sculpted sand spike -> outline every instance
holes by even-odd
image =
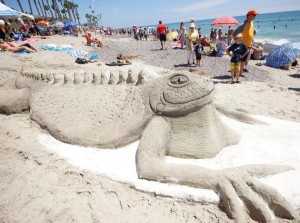
[[[134,78],[133,77],[133,73],[131,69],[128,70],[128,75],[126,81],[127,84],[134,84],[135,82]]]
[[[263,165],[243,166],[236,168],[220,170],[213,170],[191,165],[181,165],[164,162],[165,155],[186,158],[207,158],[215,156],[222,148],[238,143],[240,139],[238,135],[220,121],[213,102],[214,94],[214,84],[208,79],[188,73],[180,73],[143,82],[143,72],[140,72],[137,86],[129,85],[100,85],[96,87],[87,84],[74,86],[49,84],[38,84],[36,80],[20,77],[17,86],[27,86],[31,88],[30,103],[30,114],[32,119],[50,132],[53,136],[62,141],[77,144],[109,148],[114,148],[122,146],[141,138],[136,155],[137,173],[140,178],[186,185],[219,191],[222,208],[227,212],[228,216],[238,222],[249,222],[249,217],[260,222],[272,222],[272,217],[269,209],[273,210],[276,216],[289,219],[297,219],[298,215],[294,209],[283,196],[273,189],[256,180],[254,176],[260,177],[290,170],[290,166],[270,165]],[[107,82],[101,78],[101,83]]]
[[[126,84],[123,72],[121,71],[119,71],[119,79],[117,83],[118,85],[125,84]]]
[[[108,83],[108,84],[112,85],[116,83],[116,78],[114,74],[112,73],[114,72],[110,72],[110,77]]]

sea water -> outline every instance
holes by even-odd
[[[292,41],[300,42],[300,11],[291,11],[287,12],[267,13],[257,15],[254,21],[254,25],[257,32],[255,38],[255,42],[270,43],[276,45],[280,45]],[[213,27],[211,25],[215,18],[214,19],[200,20],[195,21],[196,26],[197,28],[201,27],[201,32],[202,36],[209,36],[211,28],[219,29],[220,27]],[[171,30],[176,30],[180,28],[180,22],[165,24]],[[245,20],[247,16],[237,16],[235,17],[241,25]],[[223,31],[223,35],[228,32],[228,27],[221,27]],[[186,21],[184,26],[189,27],[189,21]]]

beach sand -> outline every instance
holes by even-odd
[[[216,204],[194,202],[188,199],[174,199],[136,190],[130,185],[113,181],[107,177],[72,166],[65,160],[58,155],[46,149],[38,140],[39,135],[47,132],[30,119],[28,111],[20,114],[6,115],[0,115],[0,175],[1,179],[0,188],[0,222],[171,222],[232,222]],[[178,70],[191,69],[184,66],[186,62],[186,51],[167,49],[159,52],[160,45],[158,41],[140,42],[127,38],[106,37],[102,39],[106,47],[94,49],[100,56],[99,62],[80,65],[75,63],[75,58],[70,56],[65,52],[41,51],[31,54],[0,53],[0,90],[16,89],[15,78],[22,71],[29,71],[47,73],[99,72],[106,70],[118,73],[120,69],[126,73],[131,68],[136,75],[141,69],[147,68],[162,75],[166,75]],[[214,80],[216,89],[215,102],[234,110],[243,111],[251,114],[268,116],[280,119],[300,122],[300,76],[295,68],[288,71],[255,65],[258,61],[250,61],[249,71],[246,78],[242,78],[241,84],[228,84],[230,78],[228,57],[220,58],[204,57],[202,61],[203,67],[192,69],[199,74],[210,77]],[[48,39],[31,42],[36,48],[46,44],[71,44],[74,49],[93,52],[92,48],[84,45],[85,38],[81,37],[58,37],[54,36]],[[107,67],[104,62],[115,61],[118,53],[129,56],[134,64],[120,67]]]

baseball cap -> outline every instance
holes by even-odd
[[[243,34],[242,33],[238,33],[236,36],[236,38],[242,38],[243,36]]]
[[[258,15],[259,13],[254,9],[252,9],[248,11],[247,15]]]

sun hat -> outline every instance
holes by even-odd
[[[0,28],[4,27],[5,22],[2,20],[0,20]]]
[[[247,15],[258,15],[259,13],[254,9],[252,9],[248,11]]]
[[[195,24],[193,23],[191,23],[189,27],[191,28],[195,28]]]
[[[243,36],[243,34],[242,33],[238,33],[236,36],[236,38],[242,38]]]

